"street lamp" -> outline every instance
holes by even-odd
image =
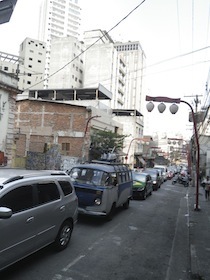
[[[94,115],[96,116],[92,116],[88,118],[86,124],[84,134],[84,138],[82,150],[82,160],[83,164],[85,160],[85,150],[86,142],[86,138],[88,127],[89,124],[92,119],[102,117],[98,115]]]
[[[199,179],[200,159],[200,151],[199,140],[198,135],[197,128],[194,111],[191,105],[187,102],[178,98],[173,98],[158,96],[159,97],[146,96],[146,101],[149,101],[146,106],[148,111],[151,112],[154,108],[154,106],[153,102],[161,102],[158,106],[158,110],[159,109],[161,113],[165,110],[166,106],[163,105],[166,105],[162,102],[169,103],[173,103],[172,104],[169,109],[172,114],[176,114],[177,110],[178,112],[178,108],[177,104],[182,103],[183,103],[187,104],[190,108],[192,114],[192,118],[194,127],[194,131],[197,149],[197,153],[196,170],[196,201],[194,209],[195,210],[197,211],[200,210],[199,203]]]
[[[131,145],[133,142],[134,141],[139,141],[137,140],[141,141],[145,141],[144,140],[143,138],[134,138],[130,141],[129,145],[128,150],[125,157],[126,163],[127,163],[129,151],[130,151]]]

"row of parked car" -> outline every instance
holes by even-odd
[[[139,170],[139,169],[132,171],[133,177],[133,198],[137,198],[146,199],[148,195],[152,195],[152,191],[157,191],[160,187],[162,183],[169,179],[172,179],[175,175],[176,171],[175,168],[169,167],[162,165],[156,165],[152,168],[147,168]]]
[[[143,172],[133,172],[126,164],[120,164],[101,162],[95,162],[75,165],[71,170],[61,171],[49,171],[27,170],[0,168],[0,231],[1,235],[0,250],[0,270],[4,269],[10,265],[40,249],[52,243],[57,250],[63,250],[68,246],[74,226],[78,218],[78,214],[84,214],[104,217],[108,220],[111,220],[117,207],[123,206],[124,209],[128,209],[130,201],[133,197],[140,196],[144,199],[154,191],[159,189],[162,183],[167,179],[165,166],[162,171],[160,166],[145,169]]]

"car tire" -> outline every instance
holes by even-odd
[[[129,207],[130,201],[129,197],[126,202],[123,204],[123,208],[126,209],[130,208]]]
[[[147,189],[145,188],[143,192],[142,199],[145,200],[146,200],[147,196]]]
[[[65,221],[61,226],[58,233],[55,241],[54,244],[57,251],[61,251],[65,249],[68,245],[70,241],[72,232],[73,230],[73,225],[71,221]]]
[[[112,220],[115,213],[116,208],[115,205],[116,204],[113,204],[111,209],[109,213],[107,214],[106,219],[107,221],[111,221]]]

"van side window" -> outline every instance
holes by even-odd
[[[53,182],[48,182],[46,183],[41,183],[36,185],[38,194],[38,203],[39,205],[53,201],[60,199],[60,194],[57,185]]]
[[[122,174],[122,182],[126,182],[127,181],[126,178],[126,173],[124,172],[120,173]]]
[[[73,191],[72,184],[71,186],[70,182],[66,181],[58,181],[61,187],[64,194],[64,196],[66,196],[72,193]]]
[[[119,184],[121,184],[122,180],[122,176],[121,172],[118,172],[117,175],[117,179]]]
[[[13,214],[18,212],[23,211],[27,209],[33,208],[34,204],[33,203],[33,190],[31,185],[27,185],[25,186],[17,187],[17,188],[12,190],[3,196],[0,200],[0,206],[3,207],[7,207],[13,210]]]

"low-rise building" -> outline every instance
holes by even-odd
[[[17,88],[17,78],[4,72],[0,70],[0,133],[0,165],[7,165],[11,167],[13,166],[14,152],[14,143],[15,139],[14,138],[15,132],[14,125],[14,121],[16,110],[16,97],[18,93],[22,93]]]
[[[89,105],[84,105],[77,104],[81,100],[70,101],[71,97],[74,99],[77,94],[81,97],[85,92],[84,90],[77,93],[70,90],[67,94],[66,90],[44,90],[36,91],[32,90],[27,98],[20,96],[17,102],[17,111],[15,125],[18,132],[16,135],[16,163],[23,163],[25,159],[25,166],[30,169],[69,169],[73,164],[88,158],[88,154],[90,143],[91,130],[103,130],[107,129],[114,132],[122,133],[122,124],[113,121],[111,113],[104,110],[98,109]],[[103,94],[95,89],[98,95]],[[90,95],[94,94],[92,89]]]

